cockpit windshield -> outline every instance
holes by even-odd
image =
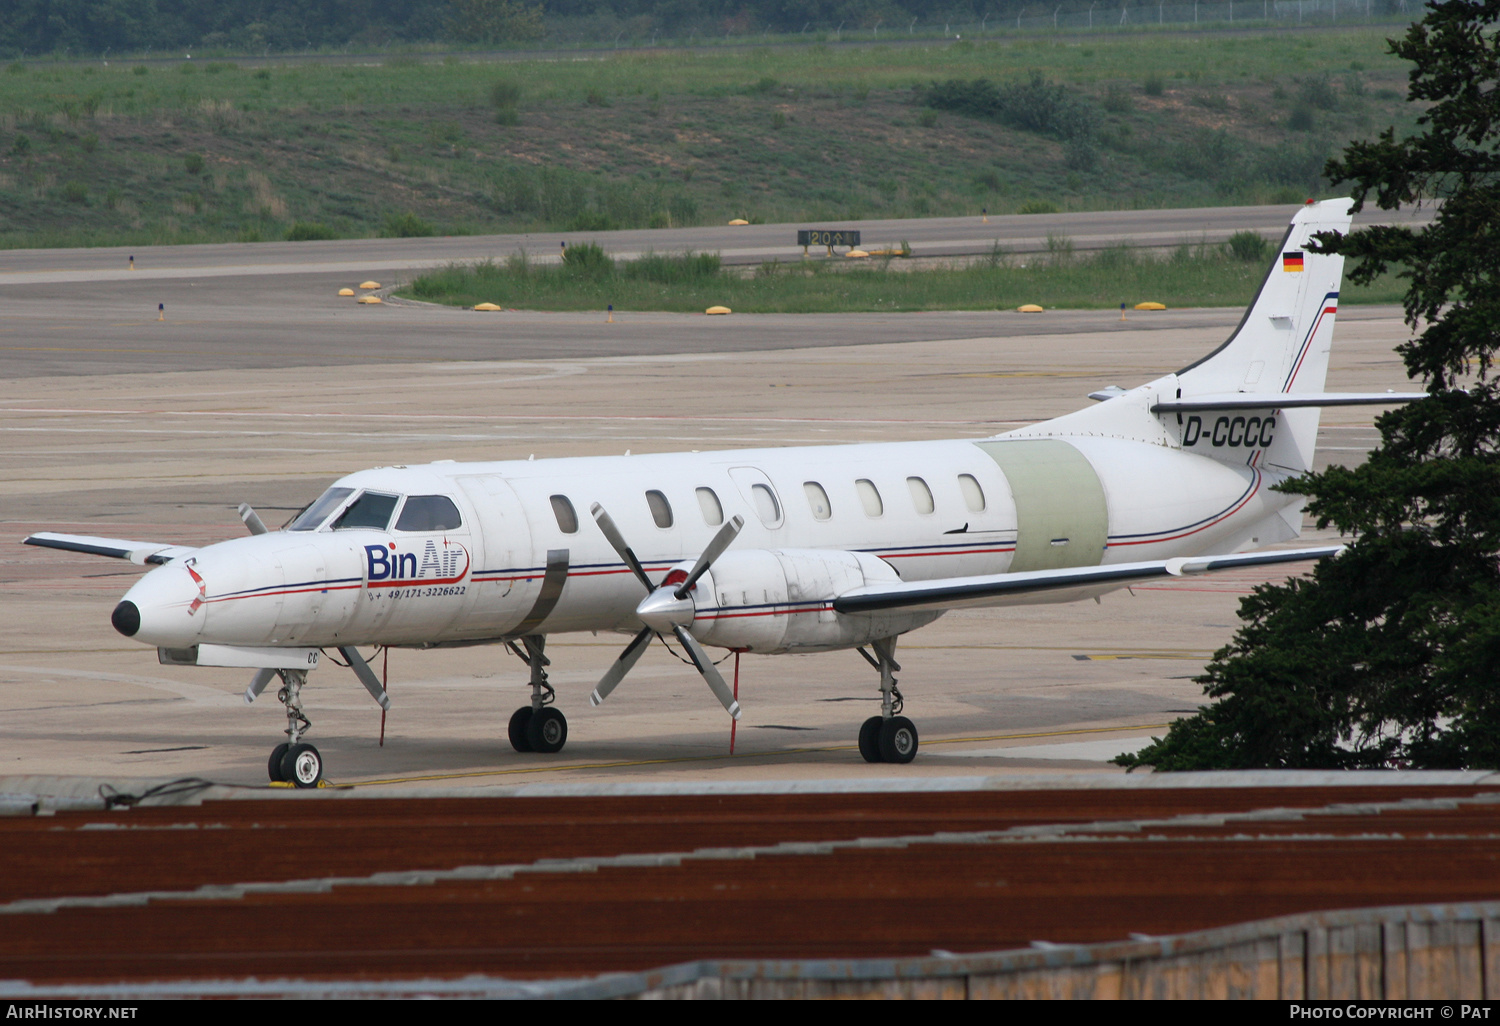
[[[396,495],[385,494],[367,491],[354,501],[338,518],[332,525],[334,530],[358,529],[385,530],[389,524],[393,513],[400,497]]]
[[[286,530],[293,532],[315,531],[330,514],[352,494],[355,489],[344,487],[335,487],[329,489],[318,499],[308,507],[287,526]]]

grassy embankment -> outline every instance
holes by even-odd
[[[520,256],[498,263],[452,266],[420,277],[399,295],[468,307],[488,301],[505,307],[554,310],[653,310],[699,313],[711,305],[726,305],[741,313],[794,313],[1006,309],[1030,302],[1049,308],[1099,309],[1151,300],[1170,306],[1238,306],[1247,303],[1260,283],[1271,255],[1269,242],[1241,239],[1240,256],[1226,247],[1182,247],[1163,259],[1121,248],[1078,257],[1062,240],[1050,254],[994,255],[972,261],[966,267],[900,270],[881,260],[855,267],[832,267],[821,261],[793,264],[764,264],[747,277],[721,268],[713,254],[651,255],[636,261],[615,263],[594,246],[571,246],[572,259],[562,265],[536,266]],[[1344,302],[1399,302],[1403,289],[1389,276],[1371,287],[1343,290]]]
[[[626,53],[573,60],[439,61],[397,56],[377,65],[184,62],[176,66],[16,64],[0,71],[0,246],[131,244],[410,234],[691,225],[729,220],[796,221],[1024,211],[1293,202],[1316,192],[1322,157],[1347,139],[1411,121],[1403,65],[1384,52],[1388,27],[1195,35],[1029,38],[893,47],[768,47],[739,52]],[[1019,81],[1035,70],[1098,112],[1098,129],[1089,161],[1072,159],[1058,136],[922,105],[915,89],[940,79]]]

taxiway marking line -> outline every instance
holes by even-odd
[[[854,750],[858,748],[858,744],[794,748],[773,752],[732,755],[692,756],[556,766],[537,766],[371,780],[332,784],[336,787],[351,788],[496,776],[579,770],[591,770],[710,761]],[[1088,728],[1071,730],[927,740],[921,743],[929,745],[1024,739],[1159,729],[1168,728],[1171,724],[1145,724],[1106,728]]]

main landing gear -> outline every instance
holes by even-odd
[[[290,784],[298,788],[317,788],[323,780],[321,755],[313,745],[302,743],[301,738],[311,726],[301,707],[300,690],[306,682],[307,670],[283,669],[275,671],[283,683],[277,697],[285,706],[288,723],[287,734],[290,740],[275,747],[268,762],[268,772],[271,782]]]
[[[552,705],[556,698],[555,691],[547,682],[546,666],[551,662],[544,654],[545,636],[529,635],[521,639],[524,649],[512,642],[506,643],[512,652],[529,665],[532,691],[531,704],[516,710],[509,721],[509,739],[515,751],[551,754],[560,751],[564,746],[567,736],[567,721],[563,714]]]
[[[918,732],[913,722],[900,714],[904,704],[894,673],[902,668],[893,658],[896,638],[892,637],[871,644],[876,656],[872,656],[862,647],[858,651],[880,674],[880,689],[882,697],[882,714],[865,720],[859,732],[859,750],[866,762],[910,763],[914,758],[919,746]]]

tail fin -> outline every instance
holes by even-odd
[[[1351,199],[1339,198],[1306,205],[1295,214],[1256,296],[1235,331],[1221,347],[1176,374],[1181,398],[1236,392],[1271,393],[1319,393],[1324,389],[1343,268],[1343,257],[1310,252],[1307,247],[1313,234],[1325,231],[1348,232],[1351,222]],[[1281,426],[1261,457],[1262,461],[1294,473],[1311,467],[1320,414],[1319,408],[1283,409]],[[1222,456],[1243,463],[1246,451]]]

